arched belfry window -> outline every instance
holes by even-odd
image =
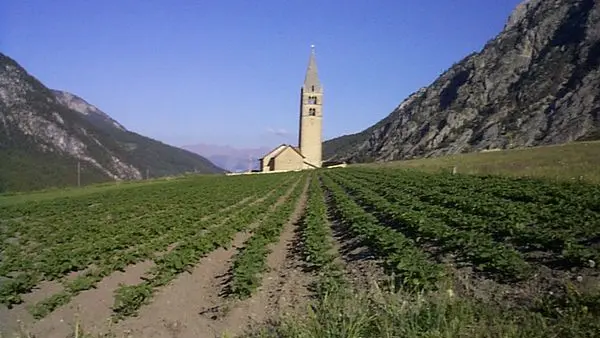
[[[308,104],[317,104],[317,97],[315,96],[309,96],[308,99]]]
[[[313,84],[311,87],[311,91],[314,92],[315,91],[315,87]]]
[[[309,108],[309,116],[315,116],[316,114],[316,109],[314,108]]]

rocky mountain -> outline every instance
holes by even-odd
[[[219,173],[224,171],[202,156],[165,144],[130,131],[99,109],[73,94],[49,89],[8,56],[0,53],[0,191],[25,190],[77,184],[77,166],[80,170],[79,180],[82,184],[112,180],[123,180],[162,176],[194,171],[204,173]]]
[[[266,147],[252,148],[238,148],[227,146],[208,144],[197,144],[195,145],[184,146],[183,148],[203,156],[220,167],[232,172],[241,172],[248,171],[249,169],[259,169],[258,159],[272,149]]]
[[[116,128],[126,132],[126,128],[108,115],[100,110],[96,107],[79,97],[71,93],[58,90],[52,90],[58,102],[73,110],[78,112],[84,115],[88,121],[100,127],[109,128]]]
[[[380,122],[359,133],[330,140],[324,143],[324,156],[329,159],[346,160],[351,162],[382,161],[436,156],[455,153],[545,145],[600,138],[600,3],[596,0],[531,0],[523,2],[514,10],[501,33],[487,43],[481,51],[470,55],[455,64],[429,86],[418,90],[407,98],[390,114]]]

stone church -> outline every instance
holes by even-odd
[[[320,168],[322,165],[322,117],[323,89],[319,80],[314,49],[311,45],[311,52],[303,86],[301,87],[300,94],[299,141],[297,147],[291,145],[283,144],[270,151],[260,159],[260,169],[262,172],[285,171]]]

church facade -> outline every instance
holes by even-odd
[[[318,75],[314,47],[312,47],[304,82],[300,90],[299,134],[298,146],[283,144],[277,147],[266,154],[260,160],[260,172],[289,171],[320,168],[322,165],[322,120],[323,90]]]

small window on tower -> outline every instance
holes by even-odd
[[[308,97],[308,104],[317,104],[317,97],[313,96],[309,96],[311,97]]]
[[[314,92],[315,91],[315,87],[313,84],[311,87],[311,91]]]
[[[315,116],[316,114],[316,109],[314,108],[309,108],[309,116]]]

